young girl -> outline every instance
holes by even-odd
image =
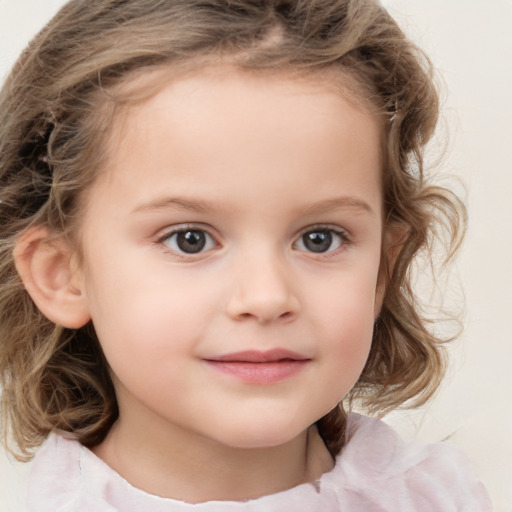
[[[383,422],[349,412],[356,403],[374,413],[424,403],[434,392],[443,374],[442,340],[431,333],[411,287],[410,265],[444,227],[450,256],[460,243],[463,209],[454,194],[426,182],[421,154],[436,125],[438,102],[427,60],[407,39],[379,3],[372,0],[71,0],[30,44],[10,74],[0,96],[0,330],[3,436],[20,458],[29,459],[38,445],[28,492],[28,511],[135,511],[490,511],[489,499],[462,456],[447,444],[404,443]]]

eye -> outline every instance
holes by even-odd
[[[159,241],[174,252],[188,254],[196,254],[214,248],[216,244],[212,236],[203,230],[199,229],[180,229],[166,235]]]
[[[304,232],[296,243],[294,247],[299,250],[315,253],[325,253],[334,251],[347,242],[347,238],[344,232],[326,228],[319,228]]]

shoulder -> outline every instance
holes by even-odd
[[[32,464],[28,486],[27,499],[27,512],[79,512],[90,510],[97,512],[112,512],[111,508],[104,508],[96,502],[90,504],[90,497],[83,479],[84,459],[91,458],[89,450],[70,437],[63,435],[51,434],[38,451],[35,456]]]
[[[427,444],[414,441],[405,441],[389,426],[382,421],[354,414],[350,414],[347,428],[347,443],[337,459],[335,470],[329,475],[338,481],[331,484],[341,486],[340,492],[343,496],[341,502],[366,504],[369,509],[377,511],[440,511],[489,512],[492,508],[486,490],[476,477],[467,458],[454,446],[447,442]]]
[[[64,506],[65,502],[70,502],[73,498],[72,490],[73,482],[78,478],[79,462],[78,447],[76,442],[52,433],[35,455],[31,469],[28,487],[27,502],[27,508],[28,512],[39,510],[45,512],[52,509],[59,510],[67,510]],[[61,503],[56,503],[56,496]]]

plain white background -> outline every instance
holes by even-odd
[[[442,77],[443,117],[431,153],[433,158],[444,150],[444,159],[439,167],[445,173],[461,178],[466,187],[470,218],[469,232],[446,294],[452,305],[462,301],[457,282],[462,282],[465,294],[465,330],[461,338],[450,349],[452,361],[448,377],[436,398],[429,406],[419,411],[394,413],[387,419],[405,436],[431,441],[448,438],[463,448],[491,493],[496,512],[512,512],[512,337],[509,326],[512,313],[512,96],[512,0],[385,0],[385,4],[407,33],[427,51]],[[24,46],[62,4],[65,0],[0,0],[0,83]],[[14,464],[0,451],[0,511],[17,512],[23,510],[23,494],[30,465]]]

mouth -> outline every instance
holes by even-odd
[[[260,351],[254,350],[238,352],[211,357],[204,360],[210,367],[224,374],[249,384],[257,384],[261,385],[277,383],[295,375],[307,366],[311,361],[309,357],[284,349],[274,349],[267,351]]]

